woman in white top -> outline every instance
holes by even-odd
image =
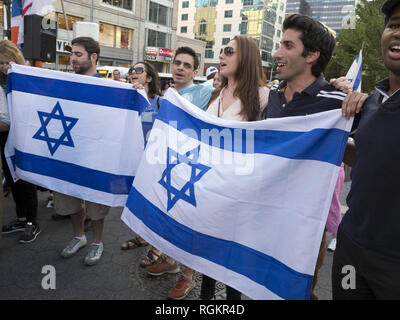
[[[223,79],[222,85],[213,92],[207,111],[208,112],[224,119],[243,121],[251,121],[260,120],[262,112],[265,108],[268,102],[269,89],[265,85],[265,79],[262,67],[258,46],[253,40],[242,36],[235,36],[221,52],[219,57],[220,61],[220,69],[219,74]]]
[[[247,121],[254,121],[262,119],[262,114],[268,103],[269,90],[265,85],[265,80],[258,46],[253,40],[242,36],[235,36],[221,52],[219,57],[220,61],[220,68],[219,75],[222,80],[222,84],[213,93],[210,100],[207,112],[224,119],[230,120]],[[201,288],[200,299],[205,300],[213,299],[215,290],[215,280],[203,274],[203,280]],[[241,293],[227,285],[227,300],[241,300]]]

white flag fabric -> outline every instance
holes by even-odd
[[[60,72],[13,64],[7,76],[7,87],[11,126],[6,148],[9,167],[15,170],[16,177],[46,188],[82,199],[111,206],[124,206],[144,148],[144,141],[139,112],[149,104],[144,91],[133,90],[130,84],[93,77]]]
[[[338,110],[301,117],[293,117],[252,122],[243,122],[223,120],[202,111],[170,89],[163,100],[122,215],[122,220],[133,230],[154,246],[183,264],[226,284],[254,299],[309,299],[316,261],[336,181],[352,121],[346,121]]]
[[[356,91],[361,92],[362,76],[362,51],[361,49],[358,55],[357,55],[355,60],[353,62],[346,75],[346,78],[351,82],[353,87],[353,91]]]

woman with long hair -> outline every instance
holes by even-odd
[[[253,40],[242,36],[235,36],[221,52],[219,58],[220,62],[219,75],[222,83],[216,89],[213,93],[210,100],[207,112],[221,118],[229,120],[248,121],[252,121],[261,120],[263,112],[268,102],[269,90],[265,85],[265,80],[258,46]],[[208,300],[213,299],[215,292],[215,280],[205,275],[203,275],[200,297],[201,300]],[[242,296],[240,292],[228,286],[227,287],[227,300],[240,300]]]
[[[2,227],[2,233],[6,234],[15,232],[24,231],[24,233],[19,240],[20,243],[28,243],[34,241],[41,231],[36,219],[37,215],[38,202],[36,186],[20,179],[14,182],[5,159],[4,148],[7,140],[10,122],[9,121],[8,111],[2,113],[0,121],[0,137],[1,155],[4,175],[7,183],[11,188],[12,193],[16,206],[16,210],[17,218],[6,225]],[[6,89],[6,79],[8,70],[13,63],[25,65],[25,60],[21,52],[14,43],[8,40],[2,40],[0,43],[0,56],[1,92],[2,98],[0,102],[2,110],[8,110],[4,92]]]
[[[142,124],[144,136],[146,141],[158,112],[160,102],[159,100],[161,95],[160,90],[160,83],[157,70],[150,64],[146,62],[139,62],[130,68],[131,73],[130,76],[130,80],[134,87],[139,88],[143,88],[146,92],[150,104],[143,112],[141,116],[142,118]],[[157,262],[162,252],[153,247],[151,247],[146,256],[142,260],[140,264],[143,268],[152,265]],[[136,236],[138,237],[133,238],[122,243],[121,248],[122,250],[132,249],[149,245],[142,237]]]

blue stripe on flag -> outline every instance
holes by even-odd
[[[20,0],[13,0],[12,3],[11,11],[12,17],[16,17],[17,16],[22,15],[22,9],[23,11],[22,5],[22,1]]]
[[[216,130],[221,133],[229,131],[232,138],[227,142],[220,138],[218,142],[214,142],[211,138],[202,142],[225,150],[243,153],[251,153],[268,154],[293,159],[315,160],[327,162],[335,165],[340,166],[341,164],[349,132],[335,128],[331,129],[314,129],[307,132],[278,131],[274,130],[245,130],[222,127],[205,122],[192,116],[170,102],[163,98],[157,118],[168,125],[172,126],[178,130],[188,134],[196,134],[193,138],[201,140],[201,130],[205,129],[209,131]],[[254,132],[254,150],[251,146],[250,152],[246,152],[246,131],[250,131]],[[338,156],[337,150],[340,151]]]
[[[353,84],[353,91],[357,91],[360,85],[362,76],[362,60],[360,64],[360,54],[358,54],[356,58],[356,59],[359,64],[358,72],[357,73],[356,78]]]
[[[61,161],[27,153],[15,149],[15,160],[13,159],[15,166],[25,171],[58,179],[103,192],[114,194],[128,194],[133,182],[134,177],[130,176],[112,174]]]
[[[127,202],[126,207],[151,230],[175,246],[193,255],[199,256],[247,277],[265,287],[279,296],[285,299],[296,300],[300,299],[304,300],[310,297],[313,276],[297,272],[272,257],[248,247],[234,242],[216,238],[200,233],[185,226],[171,218],[151,203],[140,193],[132,186]]]
[[[81,83],[57,79],[53,79],[28,75],[12,72],[7,78],[7,92],[16,91],[62,99],[111,107],[137,111],[140,112],[149,105],[145,98],[136,90],[130,89],[116,88],[105,86]]]

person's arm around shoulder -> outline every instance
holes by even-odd
[[[342,91],[347,94],[346,98],[342,101],[342,113],[345,118],[348,119],[355,116],[355,114],[359,113],[364,103],[368,97],[368,94],[363,93],[355,91],[352,91],[351,83],[344,77],[341,77],[337,79],[332,79],[328,82],[337,89]]]

